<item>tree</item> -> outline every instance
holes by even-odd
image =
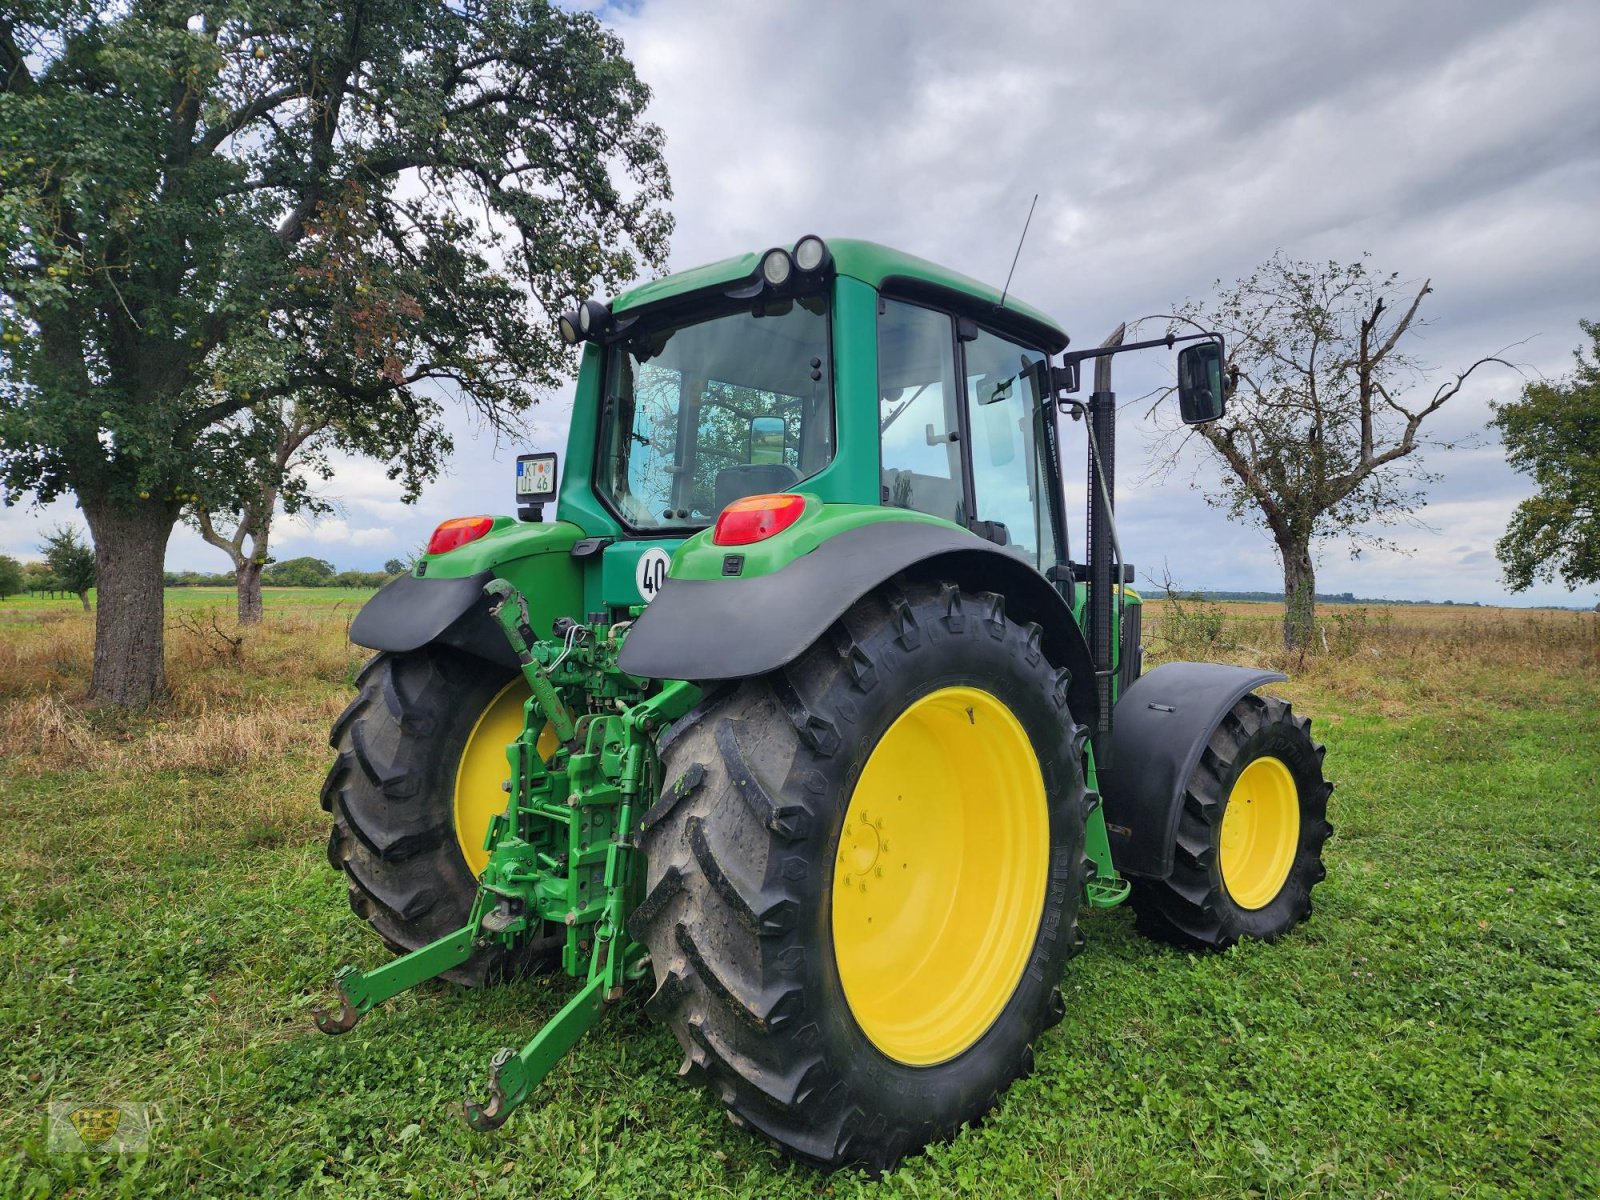
[[[26,582],[22,566],[15,558],[0,554],[0,600],[21,593],[25,588]]]
[[[595,284],[612,289],[663,259],[671,221],[660,207],[670,195],[659,130],[642,117],[648,95],[614,37],[592,18],[533,0],[296,2],[244,0],[205,5],[90,6],[75,0],[33,0],[0,13],[0,480],[7,502],[75,493],[91,529],[101,572],[91,696],[100,702],[141,706],[163,693],[161,581],[166,541],[185,507],[236,514],[274,452],[264,406],[287,400],[363,443],[412,496],[450,448],[439,423],[442,395],[457,395],[495,427],[560,382],[572,358],[553,336],[554,314]]]
[[[23,568],[26,590],[31,594],[49,593],[59,590],[59,585],[46,562],[31,561],[24,564]]]
[[[1374,275],[1363,261],[1321,266],[1289,259],[1280,253],[1246,276],[1208,302],[1189,301],[1178,307],[1174,324],[1219,330],[1228,337],[1228,376],[1234,387],[1223,419],[1169,433],[1158,470],[1176,465],[1187,445],[1198,440],[1221,469],[1221,490],[1206,490],[1207,501],[1228,511],[1230,518],[1261,523],[1272,536],[1282,563],[1285,601],[1284,644],[1291,649],[1310,646],[1315,616],[1315,548],[1322,539],[1341,533],[1362,544],[1385,544],[1372,527],[1392,523],[1420,507],[1427,477],[1414,455],[1425,443],[1419,436],[1425,422],[1458,394],[1470,375],[1488,363],[1511,364],[1492,354],[1432,389],[1400,342],[1415,328],[1429,281],[1412,291],[1394,274]]]
[[[1580,584],[1600,581],[1600,322],[1579,321],[1591,344],[1592,361],[1585,359],[1582,347],[1575,351],[1576,369],[1567,380],[1527,382],[1519,400],[1495,405],[1491,424],[1499,429],[1511,466],[1533,477],[1539,494],[1518,504],[1505,536],[1495,546],[1512,591],[1526,590],[1537,578],[1548,581],[1560,576],[1570,591]]]
[[[52,575],[61,590],[75,593],[79,598],[86,613],[91,610],[87,593],[96,586],[98,561],[95,549],[80,538],[76,530],[64,525],[49,533],[40,548]]]
[[[280,502],[286,511],[325,511],[327,506],[308,490],[309,467],[326,479],[331,473],[325,452],[335,440],[330,434],[331,418],[291,399],[258,402],[234,421],[249,426],[241,440],[259,448],[236,471],[238,490],[227,507],[233,511],[224,517],[202,502],[193,505],[187,515],[206,541],[227,553],[234,568],[239,624],[258,624],[262,617],[261,573],[271,560],[269,549],[272,522]],[[361,442],[360,436],[345,442]]]
[[[305,556],[270,565],[265,572],[265,581],[273,586],[300,587],[314,587],[327,586],[334,581],[337,571],[333,564],[315,557]]]
[[[402,560],[398,558],[391,558],[384,563],[384,574],[388,576],[396,576],[405,573],[408,569],[406,563]]]

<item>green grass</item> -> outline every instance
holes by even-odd
[[[714,1099],[676,1083],[677,1047],[630,998],[619,1005],[498,1135],[471,1135],[451,1111],[467,1087],[480,1094],[490,1051],[525,1040],[570,992],[559,979],[473,994],[434,984],[400,998],[341,1040],[315,1034],[307,1017],[340,962],[380,962],[383,950],[347,912],[343,886],[322,858],[321,735],[345,693],[344,612],[324,616],[313,666],[294,674],[302,631],[268,635],[241,669],[282,676],[245,687],[231,704],[282,707],[287,747],[243,765],[169,767],[140,748],[158,732],[118,726],[127,759],[80,770],[54,742],[3,746],[0,966],[0,1196],[94,1195],[567,1196],[1594,1196],[1600,1192],[1600,679],[1591,656],[1478,655],[1470,646],[1407,661],[1395,649],[1312,665],[1287,691],[1327,741],[1336,831],[1313,919],[1284,941],[1202,960],[1141,940],[1125,910],[1087,918],[1088,948],[1066,971],[1067,1017],[1038,1046],[1037,1068],[985,1123],[875,1182],[803,1169],[728,1123]],[[162,1116],[148,1154],[118,1159],[47,1154],[43,1113],[51,1099],[156,1101]],[[214,669],[197,657],[183,685],[195,697]]]

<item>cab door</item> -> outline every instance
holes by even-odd
[[[980,327],[960,341],[964,395],[965,438],[976,529],[1043,573],[1063,557],[1058,542],[1059,471],[1055,466],[1054,415],[1048,392],[1049,365],[1047,354]]]

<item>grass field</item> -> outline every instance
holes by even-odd
[[[1600,625],[1594,615],[1444,608],[1324,612],[1327,651],[1284,665],[1270,605],[1153,605],[1146,626],[1155,657],[1203,656],[1287,666],[1296,677],[1278,690],[1315,719],[1335,781],[1327,875],[1312,920],[1285,941],[1200,960],[1139,939],[1123,909],[1087,918],[1088,948],[1066,972],[1067,1017],[1038,1046],[1037,1067],[987,1122],[878,1181],[802,1169],[726,1121],[717,1102],[676,1082],[676,1043],[644,1018],[638,995],[621,1003],[498,1135],[471,1135],[451,1111],[499,1044],[520,1044],[569,994],[557,979],[476,994],[426,985],[336,1041],[313,1032],[307,1019],[338,963],[382,960],[324,859],[325,816],[318,807],[327,726],[346,701],[360,655],[344,638],[360,594],[268,592],[268,621],[235,652],[210,630],[209,601],[227,631],[228,593],[169,592],[170,707],[141,720],[87,712],[74,703],[87,682],[90,625],[75,601],[0,603],[0,897],[0,1195],[660,1196],[1600,1196]],[[148,1153],[118,1159],[48,1153],[44,1113],[50,1101],[151,1100],[160,1111]]]

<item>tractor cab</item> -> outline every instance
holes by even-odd
[[[1041,572],[1066,559],[1048,359],[1067,344],[1067,334],[1037,310],[936,265],[872,243],[807,236],[790,248],[773,248],[642,285],[610,302],[587,301],[561,318],[562,335],[584,350],[557,516],[580,527],[586,537],[608,539],[602,555],[633,561],[649,547],[671,551],[737,500],[760,495],[803,492],[827,503],[885,506],[923,513],[974,531]],[[652,599],[603,587],[591,598],[612,606]]]

